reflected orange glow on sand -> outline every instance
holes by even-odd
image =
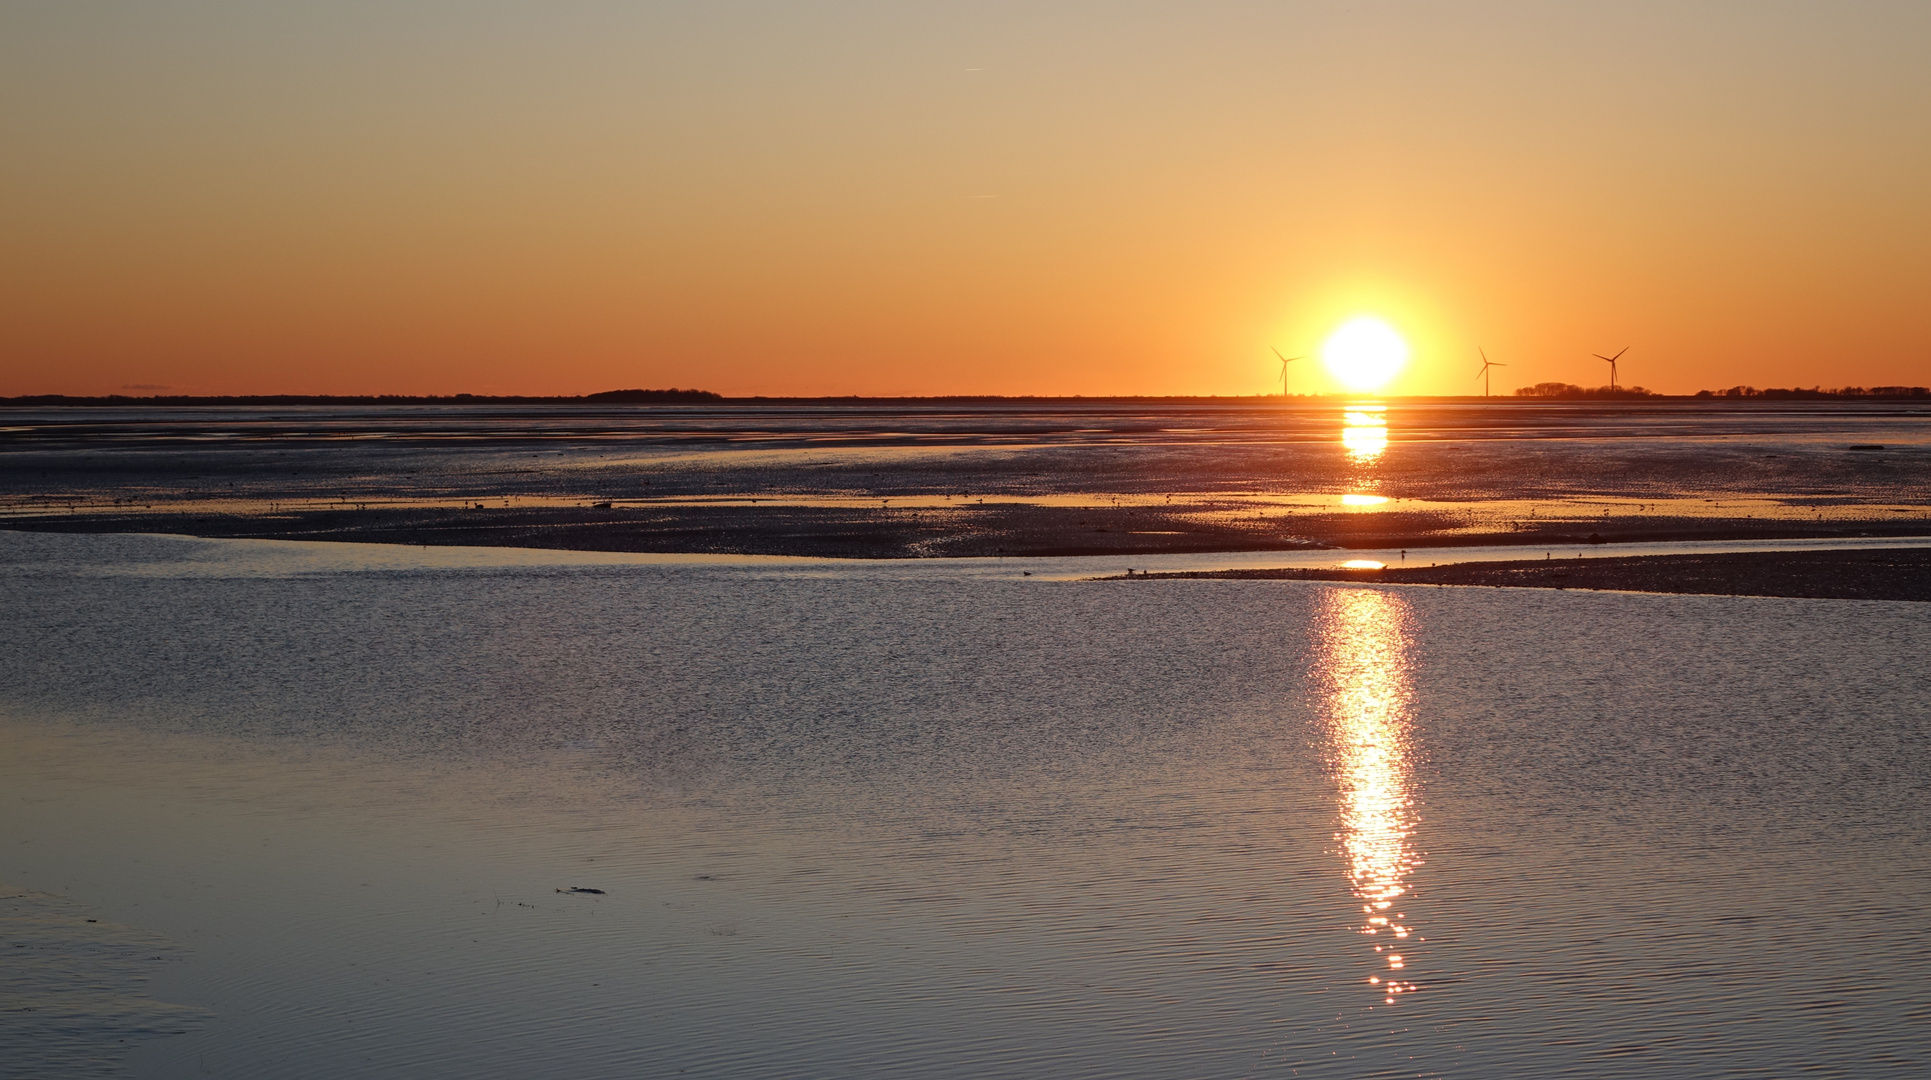
[[[1388,446],[1388,433],[1385,406],[1377,404],[1351,404],[1345,409],[1342,436],[1343,447],[1351,461],[1365,463],[1378,459]]]
[[[1413,841],[1416,823],[1409,659],[1411,632],[1408,605],[1396,594],[1368,589],[1340,589],[1329,594],[1319,624],[1319,672],[1324,685],[1323,712],[1328,731],[1328,763],[1339,793],[1341,830],[1337,835],[1353,891],[1362,903],[1359,932],[1368,937],[1385,971],[1369,980],[1390,1004],[1418,987],[1401,976],[1408,963],[1401,950],[1415,933],[1400,909],[1412,871],[1422,863]]]

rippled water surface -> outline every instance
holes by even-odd
[[[40,941],[37,966],[0,982],[19,1010],[65,1001],[76,1025],[140,1076],[1607,1076],[1922,1075],[1931,1065],[1931,674],[1931,619],[1920,604],[1247,582],[999,580],[944,566],[828,569],[781,562],[612,564],[389,556],[364,568],[222,542],[0,534],[0,881],[11,882],[7,941]],[[11,1035],[0,1075],[42,1075],[36,1040]],[[129,969],[131,940],[168,962]],[[90,978],[113,992],[58,998]]]

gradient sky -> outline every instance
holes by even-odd
[[[1308,354],[1348,315],[1377,313],[1404,331],[1416,354],[1394,393],[1476,393],[1477,345],[1499,363],[1497,390],[1543,380],[1604,383],[1607,367],[1588,355],[1629,346],[1621,378],[1653,388],[1931,383],[1931,3],[1741,3],[771,3],[7,0],[0,26],[0,393],[566,393],[670,384],[737,394],[1253,394],[1276,386],[1269,345]],[[1333,389],[1312,360],[1292,372],[1290,391]]]

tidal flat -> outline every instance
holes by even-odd
[[[1320,580],[1386,584],[1571,589],[1931,602],[1931,547],[1870,547],[1795,550],[1769,545],[1757,550],[1590,557],[1566,551],[1559,561],[1549,552],[1541,559],[1486,558],[1424,565],[1351,559],[1355,566],[1250,568],[1209,570],[1137,571],[1114,578],[1139,581],[1163,579]]]
[[[1336,400],[775,403],[674,407],[365,407],[10,410],[0,415],[0,528],[625,551],[879,558],[1093,555],[1931,535],[1931,412],[1920,402],[1547,402],[1348,402]]]

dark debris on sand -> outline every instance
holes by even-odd
[[[1289,580],[1348,581],[1370,583],[1513,587],[1898,601],[1931,601],[1931,547],[1902,549],[1732,553],[1459,563],[1427,567],[1371,569],[1266,569],[1134,574],[1132,580],[1185,579]]]

